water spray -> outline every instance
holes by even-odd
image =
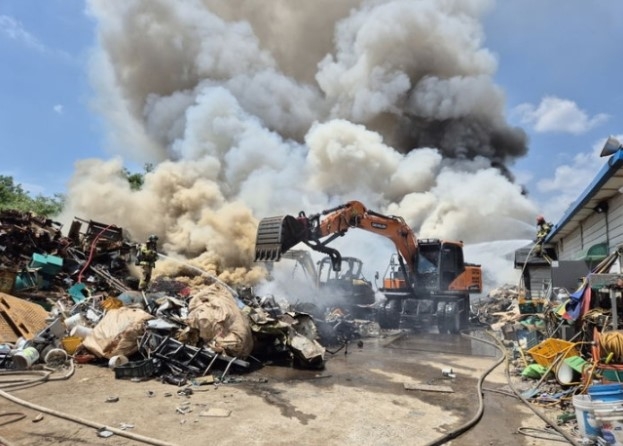
[[[232,294],[234,298],[239,299],[239,294],[232,288],[217,277],[193,265],[175,258],[166,255],[161,253],[157,253],[159,257],[169,259],[181,264],[189,268],[201,273],[202,276],[207,276],[217,282],[228,290]]]

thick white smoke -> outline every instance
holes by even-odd
[[[109,127],[109,147],[118,156],[110,160],[89,160],[79,163],[68,192],[70,213],[120,225],[139,238],[158,232],[168,254],[190,259],[230,282],[252,284],[263,274],[252,266],[255,234],[259,218],[304,210],[311,214],[350,200],[359,200],[377,212],[403,216],[421,236],[460,239],[467,243],[531,237],[524,227],[537,210],[508,176],[507,166],[527,151],[523,131],[508,126],[504,118],[504,95],[492,80],[497,60],[484,46],[480,17],[492,5],[487,0],[437,0],[304,1],[130,0],[123,2],[88,0],[89,11],[97,22],[98,41],[89,68],[95,91],[94,106]],[[132,191],[121,175],[126,161],[155,164],[141,191]],[[345,255],[369,254],[378,236],[355,236],[339,240]]]

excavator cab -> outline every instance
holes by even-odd
[[[338,272],[333,267],[333,261],[328,255],[317,262],[318,280],[319,288],[329,295],[334,295],[336,298],[336,302],[343,302],[346,306],[349,312],[357,318],[369,312],[358,307],[364,305],[372,305],[375,301],[375,293],[371,283],[363,276],[363,261],[355,257],[341,257],[341,265]]]
[[[408,327],[417,327],[426,324],[436,324],[440,333],[457,333],[469,325],[469,294],[482,292],[482,280],[481,269],[479,265],[464,263],[462,243],[444,241],[437,239],[419,239],[418,244],[418,251],[412,274],[405,268],[404,261],[398,253],[393,254],[383,281],[383,286],[380,290],[389,300],[382,318],[389,328]]]
[[[470,293],[482,293],[482,278],[480,266],[466,263],[463,254],[463,244],[459,242],[452,242],[435,239],[420,239],[418,255],[415,271],[416,276],[414,281],[418,288],[429,292],[446,291],[466,291]]]
[[[418,252],[414,263],[415,267],[412,274],[404,267],[398,253],[394,254],[390,260],[389,267],[384,279],[384,289],[405,289],[412,286],[419,295],[426,295],[445,290],[461,290],[480,293],[482,285],[480,275],[474,276],[470,270],[468,275],[463,277],[468,270],[463,258],[462,245],[458,243],[446,242],[436,239],[421,239],[418,243]]]

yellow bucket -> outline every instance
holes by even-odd
[[[104,301],[102,301],[101,305],[104,309],[108,311],[109,310],[121,308],[124,305],[122,301],[112,296],[108,296]]]
[[[61,342],[64,349],[69,355],[73,355],[78,348],[81,344],[83,340],[79,337],[75,336],[67,336],[62,339]]]

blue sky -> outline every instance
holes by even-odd
[[[515,163],[512,170],[545,215],[555,220],[593,177],[606,160],[597,156],[606,136],[623,134],[621,105],[623,97],[620,78],[623,71],[623,2],[612,0],[589,2],[582,0],[499,0],[484,17],[485,47],[496,55],[498,66],[494,81],[505,91],[508,121],[524,128],[529,136],[529,154]],[[92,112],[89,103],[92,97],[87,68],[89,52],[95,41],[95,21],[85,13],[85,2],[76,0],[0,0],[0,57],[3,61],[0,77],[0,134],[3,158],[0,173],[11,176],[30,191],[47,195],[64,191],[76,160],[94,157],[106,158],[105,137],[99,116]]]
[[[73,164],[76,159],[93,156],[106,156],[102,149],[102,139],[97,117],[89,112],[90,91],[86,67],[89,49],[93,42],[94,24],[84,13],[84,4],[80,1],[55,0],[43,1],[0,1],[0,57],[3,61],[0,77],[0,136],[3,156],[2,173],[13,176],[16,181],[32,192],[48,195],[65,190],[65,184],[73,170]]]
[[[534,0],[501,0],[485,20],[486,46],[498,55],[499,64],[496,80],[506,93],[509,121],[522,127],[528,132],[530,140],[528,156],[518,161],[514,170],[520,182],[527,185],[530,195],[537,200],[545,214],[560,215],[566,207],[590,181],[606,160],[598,155],[608,134],[620,135],[623,131],[622,109],[623,91],[620,87],[620,74],[623,67],[623,54],[620,43],[623,39],[623,3],[618,1],[588,2],[577,0],[561,0],[542,2]]]

